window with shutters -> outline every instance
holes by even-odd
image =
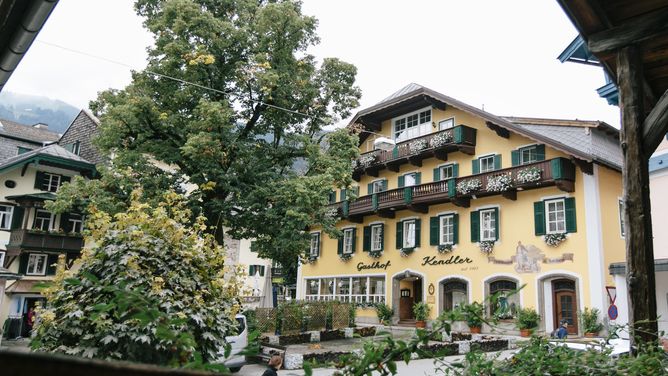
[[[371,251],[378,251],[382,250],[382,246],[383,236],[382,232],[383,230],[383,226],[381,225],[372,225],[371,228]]]
[[[454,215],[444,215],[439,217],[440,223],[440,245],[450,244],[454,244]]]
[[[416,224],[415,220],[408,220],[403,222],[403,248],[414,248],[416,245]]]
[[[446,129],[453,128],[455,123],[455,118],[453,117],[451,118],[439,121],[439,130],[444,130]]]
[[[353,251],[354,229],[353,228],[349,228],[344,230],[343,245],[343,253],[346,254],[351,254]]]
[[[449,164],[440,167],[440,180],[444,180],[449,179],[455,177],[454,174],[454,166],[453,164]]]
[[[525,147],[519,149],[520,155],[520,164],[527,164],[532,163],[538,161],[537,152],[537,147],[538,146],[534,145],[533,146]]]
[[[320,233],[311,233],[310,251],[309,253],[311,257],[316,257],[319,255],[320,239]]]
[[[42,188],[43,190],[51,192],[57,192],[58,189],[61,183],[61,180],[62,176],[57,174],[48,173],[44,173],[44,180]]]
[[[29,254],[26,272],[26,275],[46,275],[47,259],[47,255],[43,254]]]
[[[623,202],[620,198],[618,201],[619,216],[620,228],[620,232],[622,237],[625,237],[625,230],[624,211],[624,207]]]
[[[487,210],[480,210],[480,241],[496,241],[496,223],[497,219],[495,215],[495,209],[489,209]]]
[[[489,156],[481,157],[478,159],[480,167],[480,173],[483,173],[496,170],[495,169],[494,158],[494,154]]]
[[[559,199],[557,200],[553,200],[545,201],[546,209],[546,217],[547,233],[562,233],[566,232],[566,227],[565,208],[564,199]]]
[[[83,219],[82,215],[78,214],[70,213],[68,219],[70,232],[77,233],[81,233],[83,229]]]
[[[53,214],[46,210],[40,209],[36,210],[35,220],[33,228],[38,230],[47,231],[52,230]]]
[[[400,142],[409,139],[421,136],[431,132],[431,108],[419,110],[395,119],[393,120],[394,128],[394,137],[396,142]]]
[[[409,173],[404,175],[404,187],[408,187],[417,185],[417,173]]]
[[[371,191],[369,194],[378,193],[383,192],[385,189],[385,181],[383,180],[378,180],[373,182],[372,181],[371,186],[372,190]]]
[[[14,207],[10,205],[0,205],[0,229],[5,230],[7,230],[11,228],[12,218]]]

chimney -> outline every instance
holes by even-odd
[[[39,129],[43,129],[47,130],[48,128],[48,124],[39,122],[33,125],[32,127]]]

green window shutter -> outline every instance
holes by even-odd
[[[404,175],[400,175],[398,178],[398,187],[400,188],[404,187],[405,183],[405,177]]]
[[[415,222],[415,245],[416,247],[420,247],[421,239],[421,219],[416,219]]]
[[[392,156],[393,158],[397,158],[398,156],[398,148],[396,145],[392,151]]]
[[[565,199],[565,204],[566,226],[566,231],[569,233],[577,232],[576,215],[575,202],[575,198],[570,197]]]
[[[561,166],[561,158],[556,158],[550,161],[550,162],[552,173],[552,177],[555,181],[556,180],[562,179],[562,175],[563,175]]]
[[[27,270],[27,266],[28,262],[29,254],[24,252],[20,254],[19,261],[19,268],[18,273],[21,274],[25,275]]]
[[[363,251],[366,252],[370,251],[371,247],[371,226],[364,226],[363,229]]]
[[[452,166],[453,170],[453,177],[455,178],[459,177],[458,168],[458,163],[454,163]]]
[[[368,195],[374,194],[373,193],[373,183],[369,183],[368,186]]]
[[[47,257],[46,275],[54,275],[56,274],[58,259],[58,255],[56,254],[49,254]]]
[[[319,257],[321,253],[321,237],[319,233],[317,236],[316,257],[317,256]]]
[[[417,172],[415,175],[415,185],[420,185],[421,183],[421,172]]]
[[[346,199],[347,194],[347,190],[345,189],[341,189],[340,195],[340,199],[341,201],[345,201]]]
[[[260,276],[263,277],[264,277],[265,273],[265,266],[259,266]]]
[[[61,186],[62,184],[62,183],[69,182],[67,183],[71,182],[71,177],[69,176],[61,176]]]
[[[496,170],[500,170],[502,167],[501,153],[496,155],[494,155],[494,169]]]
[[[498,240],[499,238],[500,233],[499,232],[499,224],[500,220],[499,215],[499,210],[498,208],[494,208],[494,212],[493,213],[495,221],[495,240]]]
[[[401,249],[403,246],[403,224],[400,220],[396,224],[396,236],[395,240],[396,249]]]
[[[447,184],[448,197],[453,198],[451,197],[455,197],[457,193],[456,190],[456,179],[452,178],[453,179],[448,179]]]
[[[254,265],[250,265],[249,268],[249,273],[248,271],[249,276],[253,277],[252,276],[254,275],[255,267]]]
[[[384,250],[384,240],[385,242],[384,235],[384,224],[380,224],[380,233],[381,245],[381,251]]]
[[[71,232],[72,230],[71,222],[69,220],[69,213],[62,213],[60,216],[60,229],[67,233]]]
[[[339,255],[343,254],[343,234],[338,240],[337,254]]]
[[[34,188],[40,190],[44,190],[44,186],[46,177],[45,173],[41,171],[37,171],[36,173],[36,177],[34,185]]]
[[[24,208],[19,206],[15,206],[13,210],[11,229],[20,229],[22,226],[24,215],[25,210]]]
[[[480,172],[480,168],[479,159],[478,160],[477,158],[472,160],[472,174],[477,174]]]
[[[355,253],[356,249],[357,240],[356,237],[356,228],[353,228],[352,231],[352,253]]]
[[[453,214],[453,244],[458,244],[458,214],[454,213],[456,214]]]
[[[536,153],[537,161],[541,161],[545,160],[545,145],[543,144],[539,144],[541,145],[536,145]]]
[[[472,211],[470,214],[470,220],[471,238],[471,242],[475,243],[479,242],[480,236],[480,215],[479,211]]]
[[[404,201],[406,204],[410,204],[412,202],[413,194],[413,188],[411,187],[405,187],[404,190]]]
[[[545,235],[546,231],[545,226],[546,226],[545,221],[545,204],[543,201],[534,202],[534,218],[535,234],[536,236]]]
[[[516,166],[520,165],[520,151],[518,150],[515,150],[511,151],[511,162],[513,167]]]
[[[430,245],[438,245],[439,243],[439,237],[440,233],[439,228],[439,217],[430,217]]]
[[[385,180],[382,180],[382,189],[383,191],[387,191],[388,189],[388,182],[385,178]]]
[[[440,168],[434,168],[433,171],[433,181],[436,182],[441,180],[440,177]]]

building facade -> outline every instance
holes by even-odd
[[[360,304],[359,320],[375,321],[374,303],[384,303],[394,308],[394,321],[410,323],[413,303],[426,302],[431,308],[431,318],[462,303],[483,302],[495,293],[501,296],[495,306],[487,305],[486,314],[503,318],[501,326],[512,332],[515,328],[513,319],[520,307],[534,307],[542,317],[541,330],[552,331],[561,319],[570,320],[572,333],[579,333],[577,314],[585,307],[607,308],[606,287],[612,284],[612,278],[606,271],[607,264],[624,261],[624,241],[620,231],[618,203],[622,191],[620,170],[622,157],[616,129],[602,122],[498,117],[419,85],[410,84],[379,103],[358,113],[350,124],[361,124],[360,157],[354,164],[353,178],[358,182],[353,195],[339,188],[330,195],[330,202],[340,216],[341,239],[334,239],[312,228],[311,257],[300,269],[297,290],[298,299],[351,301]],[[396,145],[374,150],[388,138]],[[522,287],[518,294],[509,293]]]

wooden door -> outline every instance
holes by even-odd
[[[560,325],[562,319],[566,319],[568,323],[568,334],[577,335],[578,333],[578,327],[577,308],[575,291],[563,290],[559,290],[554,293],[554,297],[555,323],[556,328]]]

